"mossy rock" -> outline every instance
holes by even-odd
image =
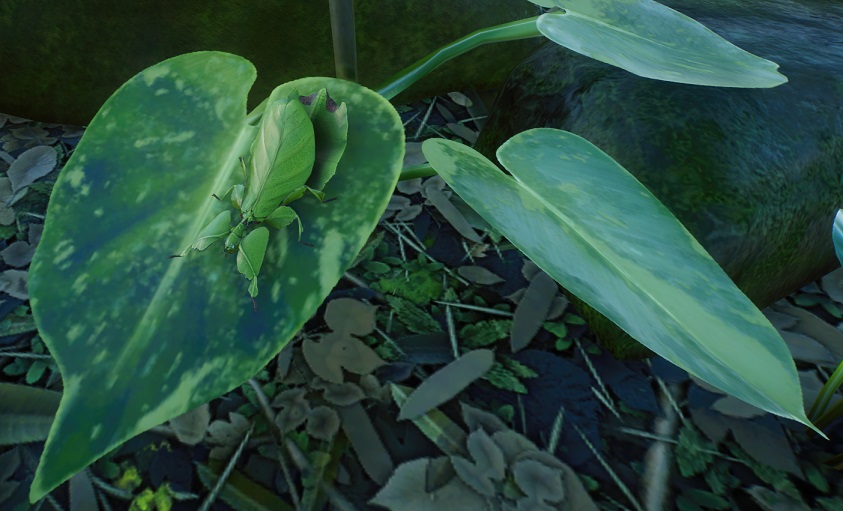
[[[741,48],[779,64],[789,83],[770,89],[737,89],[694,86],[649,80],[550,44],[542,48],[514,70],[501,92],[475,148],[492,158],[498,146],[516,133],[539,126],[568,130],[589,140],[629,170],[676,215],[748,297],[762,309],[839,266],[832,249],[831,226],[843,194],[843,4],[838,2],[753,1],[745,4],[716,0],[673,0],[664,3],[697,20]],[[619,358],[641,358],[652,353],[600,314],[578,300],[573,301],[603,344]]]
[[[259,75],[249,98],[250,108],[258,105],[276,85],[307,76],[335,76],[328,1],[274,0],[150,0],[127,2],[108,0],[67,0],[34,4],[27,0],[3,0],[0,4],[0,61],[3,65],[0,87],[0,112],[45,122],[87,125],[101,105],[122,84],[147,67],[180,54],[204,50],[226,51],[245,57],[255,64]],[[408,0],[394,1],[358,0],[354,1],[360,83],[373,88],[432,51],[477,29],[538,15],[540,8],[525,1],[499,0]],[[498,87],[511,69],[540,44],[540,37],[528,40],[488,45],[443,65],[397,99],[401,101],[472,87]]]

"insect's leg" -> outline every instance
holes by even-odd
[[[267,249],[268,243],[269,230],[265,227],[258,227],[245,236],[238,246],[237,262],[237,269],[244,277],[250,281],[248,290],[250,295],[253,299],[257,296],[258,292],[257,278]]]
[[[214,198],[221,202],[230,195],[231,196],[232,204],[239,210],[241,210],[242,203],[244,192],[244,185],[240,184],[238,185],[234,185],[227,190],[222,196],[218,196],[215,194],[211,194]]]
[[[303,232],[303,226],[300,218],[293,209],[287,206],[280,206],[265,219],[262,221],[276,228],[281,229],[285,228],[294,221],[296,221],[298,225],[298,242],[313,248],[313,245],[309,243],[301,241],[301,236]]]
[[[234,187],[235,186],[231,186],[221,197],[216,194],[212,194],[212,197],[216,199],[217,201],[222,202],[225,197],[230,193],[231,193]]]
[[[242,202],[242,196],[244,185],[234,185],[231,187],[220,197],[213,193],[212,196],[221,202],[229,193],[232,193],[232,199],[236,206],[240,209],[240,205]],[[239,160],[242,173],[244,178],[244,182],[248,181],[248,176],[246,168],[246,163],[244,158],[240,156]],[[239,194],[239,199],[235,199],[235,193],[237,193],[237,188],[240,187]]]
[[[322,203],[327,203],[333,201],[337,199],[337,196],[326,200],[325,197],[325,193],[321,191],[305,186],[305,192],[309,192],[315,197]]]
[[[305,191],[310,193],[315,197],[321,202],[325,202],[325,196],[324,192],[305,186]]]
[[[292,192],[283,200],[282,205],[286,205],[302,197],[307,193],[312,194],[315,198],[321,202],[326,202],[324,192],[310,187],[305,185],[300,187],[296,189]]]
[[[231,230],[230,222],[231,212],[227,210],[220,213],[204,227],[190,245],[177,255],[168,256],[168,258],[182,257],[188,254],[192,250],[202,251],[219,240],[225,237]]]
[[[244,197],[245,189],[244,185],[235,185],[232,190],[231,195],[231,199],[233,204],[237,209],[242,211],[242,202]]]
[[[300,186],[291,192],[281,203],[281,205],[286,205],[290,203],[303,197],[307,190],[307,186]]]
[[[282,229],[290,225],[293,221],[297,221],[298,225],[298,238],[300,241],[303,230],[301,221],[299,217],[293,209],[287,206],[280,206],[265,219],[263,221],[278,229]]]

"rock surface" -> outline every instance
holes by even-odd
[[[243,2],[220,0],[151,0],[116,4],[110,0],[69,0],[35,6],[27,0],[3,0],[0,4],[0,61],[3,65],[0,87],[0,112],[43,122],[87,125],[104,101],[121,85],[142,70],[161,61],[184,53],[206,50],[226,51],[245,57],[255,64],[259,76],[250,96],[250,108],[259,104],[277,84],[308,76],[335,76],[328,1],[258,0]],[[354,2],[360,83],[372,88],[429,53],[477,29],[538,15],[539,8],[525,1],[497,0],[408,0],[397,2],[358,0]],[[399,98],[399,102],[477,86],[496,87],[503,82],[508,71],[540,44],[540,37],[528,40],[484,46],[440,67]]]
[[[508,137],[534,127],[551,127],[570,131],[586,138],[629,170],[672,211],[755,304],[762,308],[826,274],[838,264],[832,249],[831,224],[843,197],[843,12],[841,2],[769,0],[741,4],[720,0],[673,0],[664,3],[693,18],[741,48],[779,64],[789,83],[770,89],[739,89],[695,86],[649,80],[580,55],[551,43],[540,49],[512,72],[475,147],[489,158]],[[626,359],[647,356],[650,352],[593,309],[575,301],[599,338],[615,355]]]

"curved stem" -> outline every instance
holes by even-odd
[[[246,121],[249,125],[256,126],[260,120],[266,107],[266,104],[269,98],[265,98],[258,106],[254,108],[251,112],[247,113],[247,117]]]
[[[542,36],[536,26],[538,16],[503,24],[475,31],[435,51],[392,77],[376,90],[388,100],[393,98],[408,88],[417,81],[443,63],[487,43],[510,41]]]

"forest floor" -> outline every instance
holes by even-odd
[[[832,423],[825,431],[832,441],[809,437],[798,424],[758,410],[721,393],[657,356],[645,361],[617,361],[603,349],[559,289],[538,285],[542,272],[465,205],[438,177],[401,182],[369,243],[318,312],[267,367],[237,389],[123,444],[31,509],[123,510],[128,509],[217,510],[354,509],[431,510],[436,509],[707,510],[843,510],[843,477],[822,462],[843,450],[843,420]],[[61,376],[34,324],[26,291],[26,271],[40,236],[51,188],[84,131],[81,127],[42,124],[0,115],[0,173],[26,151],[45,146],[57,150],[58,164],[47,168],[37,160],[16,179],[28,182],[18,194],[0,181],[0,254],[0,382],[61,391]],[[807,409],[843,355],[843,275],[840,269],[763,311],[789,344],[798,368]],[[473,144],[486,114],[479,98],[454,93],[399,108],[407,132],[406,168],[424,162],[419,143],[427,137],[446,137]],[[30,510],[26,499],[44,441],[10,445],[0,427],[0,510]],[[329,383],[317,376],[342,360],[309,361],[301,352],[306,339],[328,339],[328,331],[352,331],[369,359],[384,362],[377,370],[348,373],[344,384]],[[436,377],[438,370],[455,360],[455,353],[494,349],[494,368],[464,389],[458,382]],[[454,395],[420,419],[398,421],[399,405],[427,379],[436,384],[428,400]],[[529,335],[528,348],[513,354],[509,347],[511,335]],[[459,357],[463,373],[474,370],[470,357]],[[277,431],[283,432],[283,448],[279,449]]]

